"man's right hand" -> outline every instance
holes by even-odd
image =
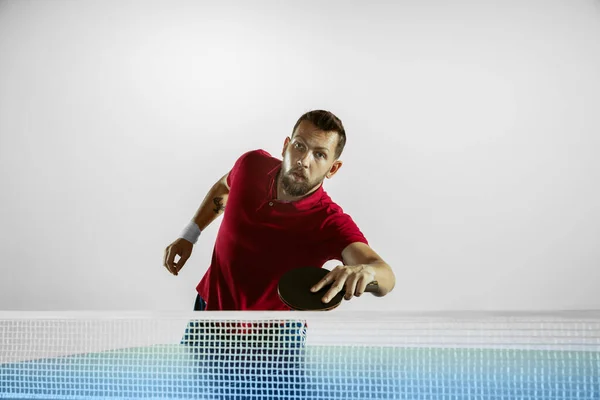
[[[179,272],[191,255],[193,247],[192,243],[182,238],[179,238],[172,243],[166,248],[165,252],[164,261],[164,265],[171,274],[177,276]],[[175,257],[176,255],[180,257],[177,263],[175,263]]]

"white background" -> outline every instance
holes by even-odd
[[[395,268],[397,288],[385,298],[365,296],[342,305],[345,310],[553,310],[600,309],[600,1],[585,1],[288,1],[150,1],[0,1],[0,310],[191,310],[197,284],[208,267],[220,219],[204,232],[184,270],[175,278],[162,267],[163,251],[189,221],[210,186],[247,150],[261,148],[278,155],[298,116],[311,109],[326,108],[342,118],[349,136],[342,169],[324,188],[355,219],[375,250]]]

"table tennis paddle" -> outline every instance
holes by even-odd
[[[322,299],[333,283],[327,285],[316,292],[311,292],[311,288],[327,275],[330,271],[324,268],[312,267],[304,267],[291,270],[285,273],[280,279],[278,285],[278,294],[283,303],[292,309],[302,311],[326,311],[334,309],[341,303],[345,293],[344,288],[338,293],[327,303],[323,303]],[[366,286],[365,291],[370,292],[377,290],[378,286],[377,282],[373,281]]]

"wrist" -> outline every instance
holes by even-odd
[[[183,229],[179,237],[184,239],[194,244],[196,243],[201,233],[201,231],[197,224],[194,221],[190,221],[187,226]]]

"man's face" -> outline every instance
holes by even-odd
[[[339,137],[336,132],[327,132],[320,130],[309,121],[302,121],[298,126],[292,138],[286,138],[282,154],[283,160],[281,175],[281,181],[284,192],[290,196],[299,197],[306,195],[317,189],[326,177],[331,178],[341,166],[342,162],[335,159],[335,152]]]

